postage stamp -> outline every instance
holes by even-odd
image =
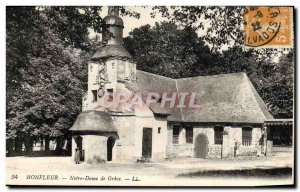
[[[258,6],[254,7],[246,7],[244,13],[244,17],[245,23],[244,27],[245,37],[244,41],[246,46],[255,47],[284,47],[289,48],[293,46],[293,20],[292,7],[265,7]]]

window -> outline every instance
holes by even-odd
[[[178,144],[179,142],[179,136],[180,126],[178,125],[174,125],[173,128],[173,144]]]
[[[186,143],[193,143],[193,127],[187,127],[186,130]]]
[[[161,127],[158,127],[158,134],[162,133],[161,132]]]
[[[97,90],[92,90],[93,98],[93,102],[97,102],[97,98],[98,98],[97,94]]]
[[[113,101],[113,89],[107,89],[108,95],[108,101]]]
[[[222,145],[223,141],[223,135],[224,127],[222,126],[216,126],[214,129],[215,143],[215,144],[219,144]]]
[[[245,146],[250,146],[252,141],[252,128],[250,127],[243,127],[242,130],[242,145]]]

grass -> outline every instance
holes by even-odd
[[[283,167],[285,168],[281,168],[261,169],[257,168],[257,169],[236,170],[221,170],[207,171],[203,171],[188,173],[181,174],[176,177],[249,177],[256,178],[260,177],[265,178],[278,178],[291,177],[292,175],[292,168],[288,167]]]

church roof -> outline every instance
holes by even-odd
[[[71,128],[70,130],[73,131],[84,131],[103,132],[115,132],[117,131],[113,123],[113,120],[109,113],[100,111],[83,111],[83,112],[79,114],[74,124]]]
[[[249,79],[245,73],[237,73],[195,77],[179,79],[173,79],[137,70],[137,81],[135,82],[127,83],[127,86],[131,87],[137,92],[153,91],[158,92],[175,92],[179,93],[186,92],[190,93],[195,92],[200,101],[200,108],[166,108],[165,110],[171,114],[167,117],[169,121],[196,122],[221,122],[244,123],[263,123],[265,120],[273,118],[262,99],[259,95]],[[161,113],[161,108],[157,106],[151,107],[149,108],[155,113]]]
[[[136,82],[127,82],[126,85],[127,87],[135,92],[139,92],[142,93],[143,99],[145,101],[146,101],[147,93],[152,92],[160,93],[160,95],[165,92],[171,93],[172,92],[177,92],[176,89],[176,81],[177,80],[166,77],[142,71],[137,70],[137,74],[136,72],[137,78],[136,76],[137,80]],[[181,120],[181,115],[182,114],[178,113],[179,109],[173,108],[174,109],[161,108],[158,103],[154,103],[149,105],[149,107],[154,113],[159,114],[172,114],[172,117],[176,118],[176,120]]]
[[[132,57],[126,49],[121,45],[105,45],[107,46],[100,47],[96,52],[92,58],[92,60],[103,59],[103,58],[112,57],[121,57],[132,58]]]

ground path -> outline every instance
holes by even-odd
[[[268,169],[288,167],[293,167],[293,157],[292,153],[279,153],[275,155],[264,157],[242,157],[234,159],[227,159],[229,160],[219,159],[214,160],[206,159],[184,158],[174,160],[170,162],[158,163],[114,163],[112,162],[104,164],[81,164],[77,165],[72,161],[71,157],[6,157],[6,164],[7,178],[16,173],[21,174],[52,173],[66,175],[64,174],[75,175],[93,175],[97,174],[106,175],[118,175],[123,174],[135,176],[152,176],[174,178],[179,175],[208,170],[223,170],[258,169]]]

